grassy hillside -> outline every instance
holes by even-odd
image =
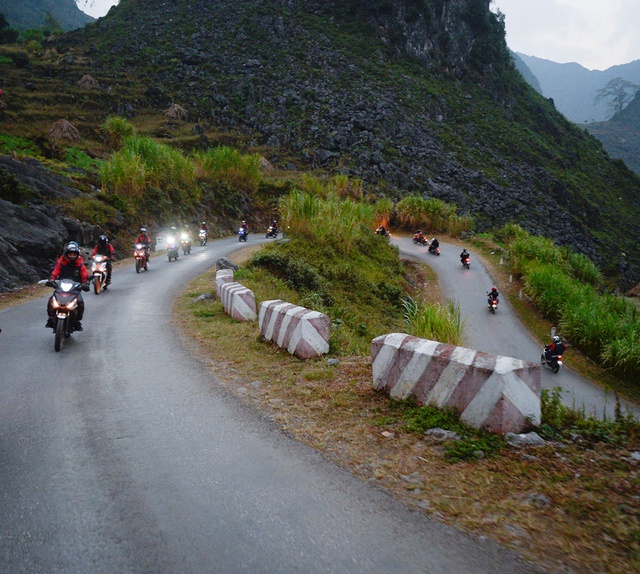
[[[618,162],[612,161],[596,139],[568,122],[522,81],[509,59],[501,20],[489,12],[486,0],[425,3],[409,0],[363,4],[356,2],[280,2],[179,0],[160,4],[146,0],[125,0],[108,16],[58,42],[55,53],[29,55],[29,63],[19,71],[7,66],[7,105],[0,129],[12,135],[42,136],[54,120],[64,116],[80,129],[80,146],[104,158],[109,152],[98,127],[111,114],[127,115],[142,135],[152,136],[185,150],[226,143],[263,156],[283,175],[300,170],[362,178],[365,196],[397,199],[411,193],[441,199],[457,205],[460,215],[472,215],[480,231],[511,220],[533,234],[543,234],[590,257],[610,276],[631,287],[640,276],[640,248],[634,238],[640,231],[640,179]],[[175,102],[187,110],[187,121],[165,119],[161,113]],[[100,88],[82,89],[75,84],[86,73],[98,80]],[[619,242],[615,251],[607,249],[613,236]]]

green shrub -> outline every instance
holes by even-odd
[[[453,345],[457,345],[461,342],[465,324],[461,317],[459,305],[450,300],[445,308],[439,304],[426,305],[407,296],[403,302],[407,331],[410,335]]]
[[[112,150],[116,150],[120,148],[125,139],[134,135],[135,133],[135,129],[129,121],[119,116],[109,116],[103,123],[101,127],[104,136],[109,146]]]

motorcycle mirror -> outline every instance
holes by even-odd
[[[49,279],[42,279],[44,280],[39,280],[38,283],[40,285],[47,285],[49,283]]]

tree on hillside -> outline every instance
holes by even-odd
[[[594,103],[598,103],[606,99],[609,112],[609,118],[621,112],[634,97],[637,90],[640,89],[640,86],[633,83],[620,77],[618,77],[611,80],[601,89],[596,92]]]
[[[8,44],[17,42],[20,33],[16,30],[11,28],[4,14],[0,13],[0,44]]]

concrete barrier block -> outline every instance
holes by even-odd
[[[329,352],[329,343],[330,325],[329,318],[322,313],[288,303],[281,300],[274,300],[261,303],[259,310],[259,327],[261,336],[265,339],[287,349],[289,353],[304,359],[316,357]]]
[[[257,319],[256,306],[254,294],[251,290],[236,282],[223,283],[220,287],[220,296],[224,311],[234,319],[240,321],[253,321]]]
[[[374,388],[388,392],[390,396],[403,399],[413,396],[421,404],[429,404],[440,408],[453,406],[460,412],[461,420],[473,428],[485,428],[503,434],[509,432],[520,433],[540,424],[540,400],[541,378],[540,365],[512,358],[495,355],[415,337],[401,333],[394,333],[376,338],[372,342],[373,380]]]
[[[216,287],[216,293],[217,297],[221,297],[220,290],[221,285],[234,281],[234,271],[231,269],[219,269],[216,273],[216,279],[215,277]]]

